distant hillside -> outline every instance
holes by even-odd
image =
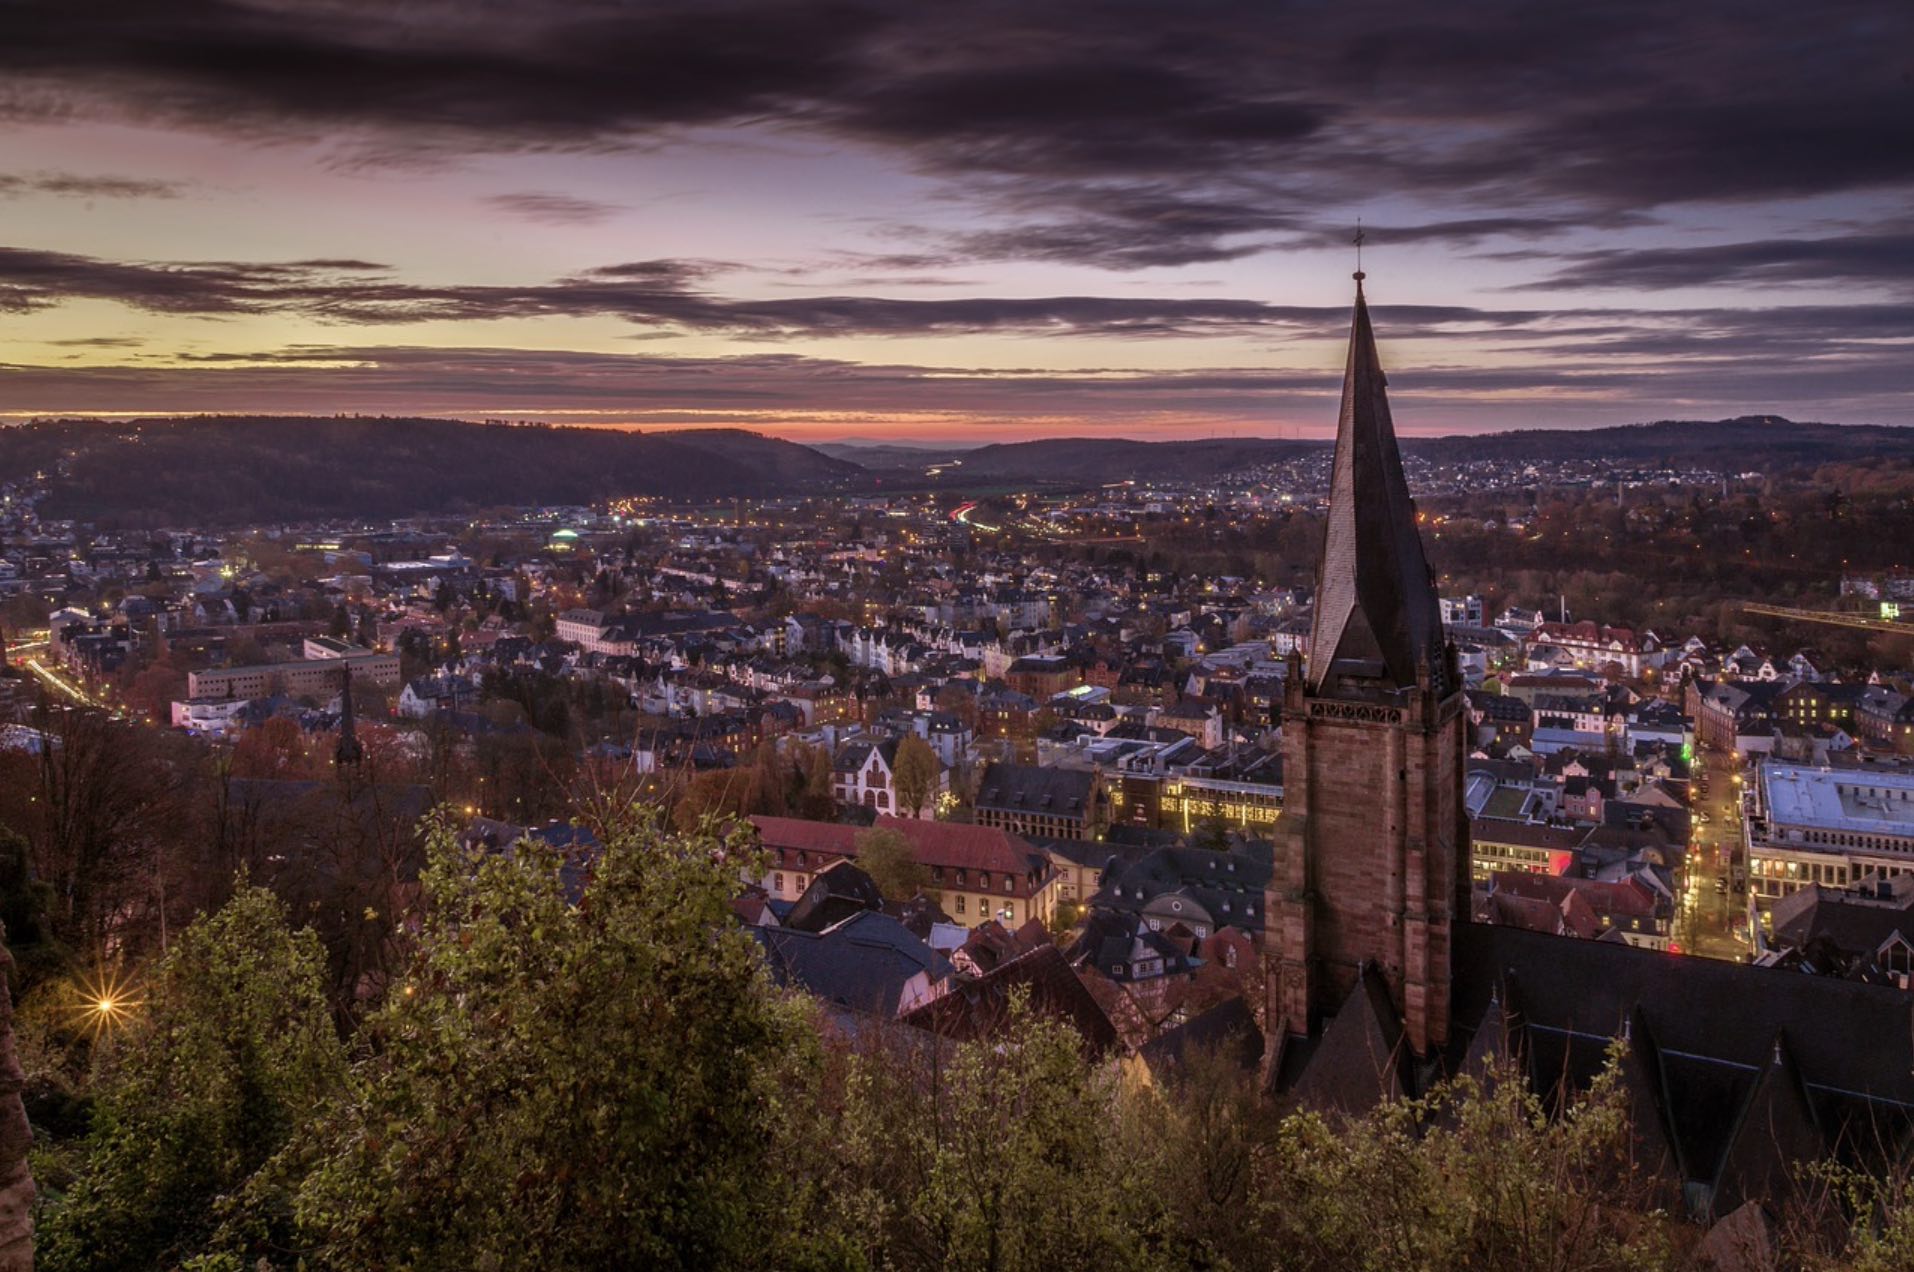
[[[68,419],[0,429],[0,474],[51,469],[64,457],[64,473],[53,479],[44,514],[116,525],[211,525],[343,517],[383,518],[511,505],[584,503],[627,495],[718,498],[858,487],[866,480],[861,468],[798,445],[737,430],[638,433],[592,429],[478,424],[437,419],[272,417],[201,417],[113,422]]]
[[[946,475],[956,485],[1001,480],[1095,484],[1146,478],[1175,481],[1201,480],[1245,468],[1297,457],[1323,448],[1327,443],[1252,438],[1162,442],[1084,438],[1065,438],[990,445],[961,454],[961,464]]]
[[[813,443],[810,448],[831,457],[853,463],[870,470],[904,470],[921,471],[929,466],[969,453],[969,448],[957,446],[921,446],[909,444],[850,442]]]
[[[1490,460],[1537,462],[1598,458],[1652,465],[1665,464],[1775,473],[1828,463],[1878,460],[1914,461],[1914,428],[1799,423],[1771,415],[1712,421],[1669,421],[1587,430],[1535,429],[1464,436],[1404,439],[1404,451],[1435,462]],[[1226,439],[1156,442],[1086,438],[1061,438],[986,446],[960,454],[961,464],[946,472],[944,482],[958,486],[1016,482],[1089,485],[1132,479],[1200,481],[1261,465],[1325,452],[1330,440]]]
[[[1667,421],[1580,431],[1535,429],[1483,435],[1416,440],[1405,448],[1432,460],[1447,461],[1466,459],[1546,460],[1598,457],[1647,463],[1689,464],[1740,471],[1776,472],[1827,463],[1869,460],[1914,460],[1914,428],[1794,422],[1777,416],[1753,416],[1714,421]]]

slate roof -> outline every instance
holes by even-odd
[[[1531,1082],[1543,1092],[1586,1084],[1602,1066],[1611,1040],[1626,1029],[1635,1048],[1653,1047],[1653,1066],[1636,1079],[1655,1098],[1671,1151],[1704,1200],[1719,1178],[1718,1201],[1767,1177],[1751,1134],[1818,1155],[1839,1137],[1858,1145],[1895,1142],[1914,1126],[1914,999],[1902,990],[1707,959],[1680,957],[1609,942],[1575,940],[1476,924],[1457,924],[1453,932],[1453,1017],[1458,1023],[1483,1020],[1497,1000],[1521,1018]],[[1791,1070],[1803,1103],[1793,1106],[1786,1083],[1774,1075],[1776,1040],[1784,1038],[1782,1069]],[[1801,1129],[1805,1118],[1815,1128],[1812,1138]]]
[[[788,927],[811,932],[821,931],[861,911],[883,909],[882,893],[869,875],[847,859],[840,859],[820,870],[798,898],[784,924]]]
[[[1243,998],[1236,995],[1180,1025],[1166,1031],[1138,1049],[1138,1054],[1154,1076],[1160,1079],[1182,1066],[1188,1057],[1200,1051],[1213,1052],[1247,1070],[1254,1070],[1264,1054],[1264,1039],[1253,1013]]]
[[[1385,981],[1373,964],[1365,964],[1344,1004],[1326,1026],[1293,1093],[1303,1106],[1349,1117],[1361,1117],[1381,1102],[1409,1094],[1404,1078],[1405,1039]]]
[[[1067,818],[1081,818],[1086,815],[1096,775],[1090,771],[994,762],[986,768],[975,802],[978,808],[1007,813],[1026,813]]]
[[[772,977],[780,985],[798,987],[830,1003],[867,1013],[885,1016],[895,1015],[903,988],[922,971],[935,981],[949,975],[949,963],[894,918],[872,911],[862,911],[818,933],[783,927],[753,927],[749,932],[763,949]]]
[[[952,981],[945,992],[904,1014],[904,1022],[958,1042],[993,1035],[1009,1021],[1014,991],[1027,989],[1030,1008],[1072,1024],[1083,1038],[1086,1053],[1101,1054],[1114,1048],[1120,1039],[1108,1016],[1055,946],[1046,944],[1004,963],[983,976],[969,981]]]
[[[1327,526],[1317,576],[1316,600],[1307,671],[1310,688],[1318,693],[1346,672],[1375,675],[1396,689],[1412,689],[1426,673],[1440,694],[1444,689],[1444,636],[1431,574],[1417,529],[1386,394],[1386,386],[1359,274],[1332,473]]]
[[[1871,956],[1896,933],[1914,945],[1914,875],[1902,875],[1887,881],[1870,881],[1870,893],[1829,888],[1814,883],[1776,901],[1771,912],[1774,945],[1795,948],[1826,944],[1847,957]]]
[[[1163,896],[1183,896],[1202,908],[1215,926],[1231,926],[1253,934],[1263,930],[1264,893],[1273,871],[1273,848],[1267,841],[1253,840],[1225,852],[1184,846],[1160,847],[1127,864],[1113,855],[1105,867],[1102,885],[1089,902],[1094,910],[1124,913],[1140,912]]]

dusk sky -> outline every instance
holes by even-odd
[[[1328,435],[1333,426],[1359,216],[1370,299],[1405,434],[1775,413],[1830,422],[1914,424],[1914,3],[1647,3],[1066,3],[614,3],[595,0],[0,0],[0,417],[171,412],[400,413],[670,427],[732,423],[803,440],[984,441],[1033,436]]]

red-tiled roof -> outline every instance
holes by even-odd
[[[1652,918],[1656,909],[1654,896],[1644,887],[1632,881],[1617,882],[1545,875],[1516,871],[1511,872],[1497,871],[1494,877],[1495,891],[1550,902],[1559,906],[1571,894],[1579,895],[1597,913],[1613,915],[1618,914]]]
[[[1047,860],[1026,840],[997,828],[880,815],[875,827],[899,831],[911,842],[918,862],[927,867],[996,872],[1022,876],[1034,870],[1047,871]],[[792,849],[856,857],[856,837],[863,827],[782,817],[756,816],[751,818],[765,846],[773,850]]]

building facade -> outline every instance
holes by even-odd
[[[190,672],[188,676],[188,698],[196,700],[258,697],[276,693],[323,696],[339,691],[342,668],[352,676],[366,678],[390,687],[400,682],[400,657],[395,653],[365,653]]]

